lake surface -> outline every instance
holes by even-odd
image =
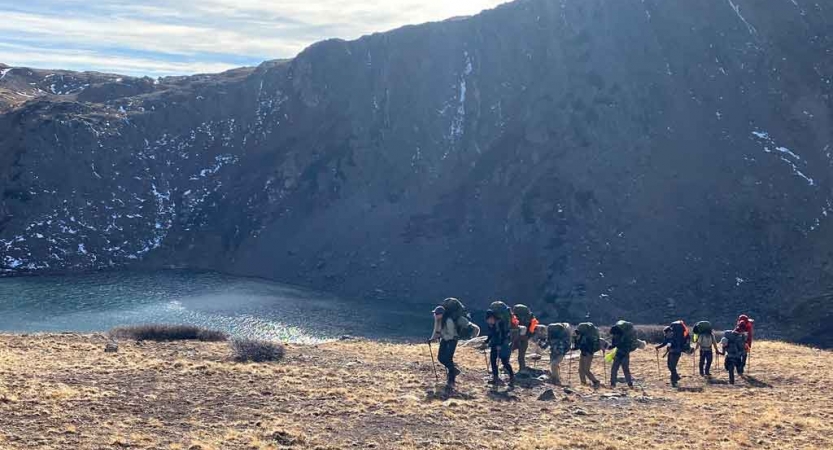
[[[67,331],[86,332],[105,331],[115,326],[148,323],[192,324],[226,331],[237,336],[264,339],[277,339],[295,342],[313,342],[335,338],[345,334],[380,339],[409,339],[429,336],[431,329],[430,305],[407,306],[395,300],[350,301],[333,296],[261,280],[231,277],[217,274],[172,271],[149,273],[104,273],[74,276],[0,278],[0,332],[50,332]]]

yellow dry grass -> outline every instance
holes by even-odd
[[[316,346],[291,346],[286,360],[275,364],[240,364],[231,362],[226,344],[189,342],[135,344],[123,341],[117,354],[105,354],[103,336],[61,335],[0,335],[0,449],[89,449],[120,448],[180,450],[309,448],[316,449],[545,449],[568,448],[600,450],[658,448],[704,449],[833,449],[833,392],[833,353],[776,342],[756,343],[748,378],[733,386],[722,384],[727,375],[716,367],[714,384],[692,375],[692,359],[681,360],[682,390],[671,390],[664,367],[658,374],[654,351],[634,352],[632,368],[639,381],[637,390],[599,391],[577,386],[568,392],[555,387],[556,401],[537,401],[538,394],[553,387],[532,379],[513,389],[490,390],[484,383],[485,363],[483,355],[464,347],[457,352],[463,371],[457,392],[448,397],[434,381],[427,346],[368,342],[339,342]],[[595,372],[601,376],[602,362],[597,357]],[[579,384],[573,367],[573,384]]]

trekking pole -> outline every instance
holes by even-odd
[[[659,355],[659,349],[656,349],[656,357],[657,367],[658,377],[662,377],[660,366]]]
[[[569,362],[568,363],[569,368],[568,373],[568,377],[567,384],[571,386],[572,386],[571,382],[572,366],[572,358],[571,351],[568,351]]]
[[[746,374],[747,372],[748,374],[747,369],[751,367],[751,346],[750,348],[747,355],[746,367],[744,369]]]
[[[428,342],[429,352],[431,356],[432,366],[434,373],[436,382],[439,383],[439,378],[434,360],[433,352],[432,347],[430,339]]]
[[[606,359],[606,352],[603,348],[602,353],[603,351],[603,364],[605,378],[607,376]]]

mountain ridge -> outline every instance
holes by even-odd
[[[346,295],[422,303],[453,294],[477,304],[496,297],[533,304],[544,318],[610,320],[622,316],[649,323],[684,316],[733,316],[742,310],[764,319],[761,326],[779,336],[819,343],[818,329],[807,329],[802,305],[827,291],[831,282],[828,215],[833,211],[830,170],[831,76],[829,13],[820,6],[770,5],[715,0],[699,3],[520,0],[466,19],[411,26],[350,41],[330,40],[314,44],[294,58],[216,75],[130,82],[108,79],[61,102],[46,96],[0,114],[0,246],[4,271],[72,271],[127,267],[189,267],[270,278]],[[809,313],[829,318],[828,304]]]

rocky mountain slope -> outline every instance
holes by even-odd
[[[823,344],[833,307],[825,298],[830,286],[833,141],[830,97],[833,84],[831,10],[823,4],[802,0],[760,3],[749,0],[662,1],[654,0],[520,0],[473,17],[404,28],[348,42],[333,40],[313,45],[295,58],[219,74],[156,80],[3,67],[0,71],[0,266],[8,273],[122,268],[197,267],[271,278],[350,296],[377,296],[395,302],[425,302],[453,294],[478,304],[497,297],[534,304],[546,317],[607,321],[623,315],[648,323],[676,317],[730,319],[744,308],[774,334]]]

